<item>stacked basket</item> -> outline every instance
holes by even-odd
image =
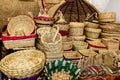
[[[21,15],[14,17],[11,19],[10,20],[7,26],[7,30],[6,32],[2,34],[2,40],[4,45],[6,49],[15,49],[26,48],[35,47],[35,42],[36,34],[35,27],[36,27],[34,22],[32,18],[28,16],[24,15]]]

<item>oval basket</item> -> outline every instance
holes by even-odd
[[[18,51],[11,54],[7,56],[0,61],[0,70],[6,75],[7,75],[8,78],[14,78],[21,79],[30,77],[35,75],[39,73],[40,73],[40,72],[44,67],[45,61],[45,57],[44,53],[40,52],[42,51],[34,50],[21,50],[23,51]]]
[[[28,35],[34,32],[35,28],[35,24],[33,19],[30,17],[26,15],[20,15],[18,16],[17,16],[11,19],[8,24],[7,29],[8,34],[13,36],[14,35],[15,36],[20,35],[24,36],[22,35]]]

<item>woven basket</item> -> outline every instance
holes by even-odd
[[[85,22],[87,28],[98,28],[99,26],[99,24],[97,23],[89,22]]]
[[[41,36],[41,41],[45,51],[47,51],[47,52],[60,52],[62,50],[62,38],[61,35],[58,32],[59,32],[59,29],[57,29],[57,31],[56,32],[50,32],[50,33],[47,33]],[[58,28],[58,27],[57,27]]]
[[[119,45],[120,45],[118,40],[110,39],[106,38],[102,38],[102,42],[106,45],[108,50],[112,51],[116,51],[119,50]]]
[[[47,76],[48,80],[57,80],[60,79],[59,76],[62,78],[68,78],[68,76],[63,76],[63,75],[62,76],[61,75],[59,75],[58,77],[56,77],[56,79],[53,79],[53,77],[52,76],[54,75],[54,73],[62,72],[63,70],[64,72],[68,72],[68,74],[70,77],[69,79],[65,79],[65,80],[69,80],[70,79],[70,80],[76,80],[80,76],[80,70],[78,69],[79,68],[69,61],[66,61],[66,60],[55,60],[55,61],[53,61],[46,64],[45,71],[46,72],[46,76]],[[62,79],[61,80],[62,80]]]
[[[89,28],[85,28],[85,33],[88,38],[93,38],[94,39],[98,38],[102,30],[100,29]]]
[[[35,42],[36,34],[35,33],[30,35],[24,36],[9,36],[5,33],[6,34],[2,34],[2,40],[5,47],[5,48],[9,49],[18,48],[30,47],[34,47],[35,46]],[[13,44],[14,44],[14,45],[13,46]]]
[[[74,63],[74,64],[78,64],[78,62],[82,57],[82,56],[79,52],[75,51],[65,51],[64,50],[63,55],[65,59],[70,61]]]
[[[86,36],[82,35],[84,36],[68,36],[74,40],[72,41],[84,41],[86,38]]]
[[[84,27],[84,23],[72,22],[70,22],[70,26],[69,35],[74,36],[79,36],[83,35]]]
[[[86,42],[80,41],[74,41],[73,44],[73,48],[76,52],[77,51],[84,49],[87,49],[88,48],[88,44]]]
[[[108,38],[119,39],[120,38],[120,34],[115,34],[105,33],[101,33],[101,37],[104,38]]]
[[[35,31],[35,24],[32,18],[25,15],[21,15],[17,16],[11,19],[8,24],[7,29],[8,34],[10,34],[12,36],[18,36],[29,35]]]
[[[40,52],[42,51],[32,50],[24,50],[22,51],[18,51],[11,54],[7,56],[0,61],[0,70],[6,75],[8,76],[6,77],[13,78],[22,79],[30,77],[35,75],[39,73],[44,67],[45,61],[45,57],[44,53]]]
[[[100,13],[98,16],[99,21],[102,22],[115,22],[116,20],[116,13],[114,12],[102,12],[104,13]]]
[[[65,50],[71,50],[73,46],[73,42],[71,38],[67,38],[67,39],[62,41],[62,49]]]

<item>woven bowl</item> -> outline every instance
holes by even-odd
[[[16,36],[21,35],[19,36],[23,35],[21,36],[25,35],[28,35],[34,32],[35,28],[35,24],[32,18],[28,16],[24,15],[18,15],[20,16],[13,17],[9,22],[7,27],[7,31],[9,35],[14,36],[12,35]]]
[[[74,41],[73,44],[73,48],[76,52],[77,51],[84,49],[87,49],[88,48],[88,44],[86,42],[80,41]]]
[[[85,33],[87,37],[95,39],[98,38],[102,30],[100,29],[89,28],[85,28]]]
[[[25,50],[21,51],[18,51],[11,54],[7,56],[0,61],[0,70],[9,78],[14,78],[21,79],[33,76],[39,73],[44,67],[45,61],[45,57],[44,53],[40,52],[42,51],[32,50]]]
[[[69,74],[71,79],[69,80],[76,80],[80,75],[80,71],[77,66],[76,66],[72,63],[70,61],[62,60],[54,60],[54,61],[47,63],[45,69],[46,75],[48,79],[49,80],[60,80],[58,79],[52,79],[52,75],[55,73],[61,72],[64,71],[68,73],[68,76]],[[58,75],[62,77],[61,78],[67,78],[67,76],[64,76]],[[65,80],[66,80],[67,79],[65,79]]]
[[[114,12],[102,12],[104,13],[100,13],[98,16],[99,21],[102,22],[115,22],[116,20],[116,13]]]

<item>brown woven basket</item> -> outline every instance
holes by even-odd
[[[18,51],[11,54],[7,56],[0,61],[0,70],[6,75],[8,76],[6,77],[13,78],[19,78],[17,79],[27,78],[35,75],[39,73],[44,67],[45,61],[45,57],[44,53],[40,52],[42,51],[32,50],[21,50],[23,51]]]
[[[95,8],[94,4],[93,6],[90,2],[87,1],[89,0],[66,0],[66,2],[57,9],[60,10],[61,10],[64,15],[67,22],[77,22],[84,21],[87,16],[87,14],[93,14],[94,12],[99,13],[99,11]],[[53,14],[56,15],[56,14],[57,13]]]

